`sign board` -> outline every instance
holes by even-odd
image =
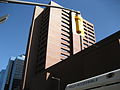
[[[68,84],[65,90],[120,90],[120,69],[116,70],[100,75],[87,79],[74,83],[70,84]]]

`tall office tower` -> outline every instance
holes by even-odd
[[[10,82],[9,86],[9,90],[20,90],[20,86],[22,81],[23,69],[25,56],[23,55],[21,55],[17,57],[16,58],[14,61],[14,63],[12,69]]]
[[[1,90],[9,90],[9,83],[10,85],[9,81],[10,83],[11,71],[12,73],[13,60],[14,59],[10,58],[7,66],[5,74],[4,79]]]
[[[0,90],[2,89],[3,82],[5,77],[4,78],[5,74],[5,70],[3,68],[0,72]]]
[[[30,32],[28,44],[26,56],[26,64],[24,72],[25,72],[23,86],[24,88],[26,83],[29,86],[32,79],[31,77],[33,77],[43,71],[47,68],[59,62],[80,51],[95,43],[95,39],[94,26],[89,22],[83,19],[84,30],[85,36],[83,37],[76,33],[75,18],[75,13],[74,13],[70,11],[61,9],[53,8],[48,8],[50,7],[45,8],[35,7],[32,21],[31,30]],[[51,0],[50,5],[62,7],[52,1]]]
[[[1,90],[19,90],[20,88],[22,78],[23,72],[23,68],[25,56],[23,55],[21,55],[17,57],[11,57],[9,60],[9,62],[6,69],[5,76],[3,83],[2,88]]]

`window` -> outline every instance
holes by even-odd
[[[70,22],[70,20],[68,18],[63,17],[61,18],[67,21]]]
[[[93,45],[95,43],[93,43],[89,41],[89,43]]]
[[[70,18],[69,15],[68,15],[64,13],[61,14],[69,19]]]
[[[95,38],[95,37],[89,34],[88,34],[90,37]]]
[[[94,35],[94,33],[88,30],[88,32]]]
[[[88,47],[88,44],[84,43],[83,44]]]
[[[88,42],[88,40],[84,39],[83,39],[87,44]]]
[[[91,27],[92,29],[93,27],[93,26],[87,23],[87,25]]]

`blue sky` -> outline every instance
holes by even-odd
[[[1,24],[0,25],[0,70],[6,68],[8,61],[11,56],[17,56],[21,54],[25,54],[26,50],[27,43],[30,26],[31,23],[33,10],[34,6],[30,6],[14,4],[6,4],[0,3],[0,16],[2,16],[6,14],[9,14],[9,18],[8,19],[5,23]],[[81,12],[82,17],[94,24],[95,29],[96,37],[97,42],[110,35],[120,30],[120,0],[52,0],[59,4],[67,8],[73,9]],[[50,2],[50,0],[25,0],[28,1],[32,1],[46,4]]]

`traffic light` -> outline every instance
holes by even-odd
[[[85,34],[84,33],[83,22],[83,18],[76,14],[75,18],[76,26],[76,33],[80,34],[83,38]]]

